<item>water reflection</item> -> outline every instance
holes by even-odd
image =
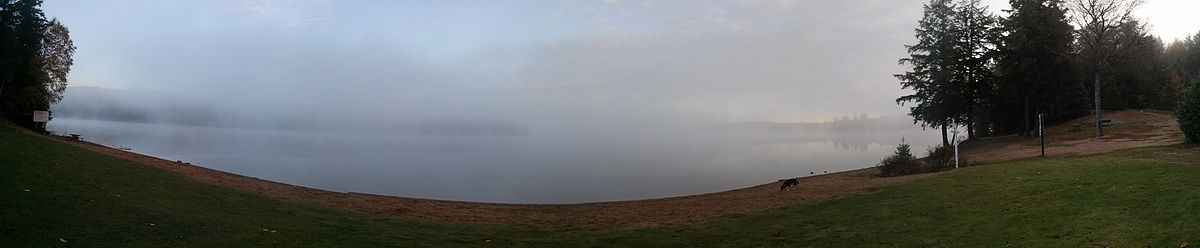
[[[842,150],[866,151],[869,144],[865,142],[843,141],[833,141],[829,143],[831,143],[835,149]]]
[[[332,191],[347,191],[411,197],[454,200],[521,203],[562,203],[642,199],[713,192],[755,185],[781,178],[862,168],[873,165],[892,152],[903,135],[917,148],[935,143],[933,132],[861,132],[852,134],[748,135],[717,133],[706,130],[645,132],[634,135],[574,135],[531,131],[521,136],[457,136],[317,132],[185,126],[57,118],[48,126],[53,132],[82,134],[84,140],[115,147],[128,147],[136,152],[258,178]]]

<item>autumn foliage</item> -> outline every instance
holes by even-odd
[[[67,85],[67,76],[73,63],[73,57],[76,48],[70,38],[68,28],[56,19],[47,20],[40,7],[42,0],[16,0],[14,1],[0,1],[0,110],[6,118],[26,126],[34,126],[30,117],[33,110],[48,110],[50,105],[61,100]]]

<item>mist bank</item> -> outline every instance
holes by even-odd
[[[287,131],[330,132],[364,132],[453,136],[457,135],[474,136],[520,136],[529,134],[529,128],[521,123],[480,117],[446,115],[420,116],[390,112],[386,109],[365,109],[346,106],[342,107],[316,104],[306,105],[271,105],[268,101],[261,104],[241,104],[204,97],[167,92],[123,90],[92,87],[69,87],[63,100],[51,108],[54,117],[76,119],[139,123],[183,125],[188,126],[263,129]]]
[[[288,131],[385,135],[457,136],[505,136],[520,137],[535,136],[546,142],[560,142],[569,140],[575,142],[668,142],[675,143],[719,141],[723,143],[756,144],[835,141],[840,148],[862,148],[869,144],[895,144],[900,142],[896,134],[928,132],[914,125],[908,116],[889,116],[869,118],[864,115],[853,117],[840,117],[828,122],[793,123],[760,121],[726,122],[713,118],[700,118],[651,109],[631,109],[616,112],[611,106],[593,106],[585,104],[564,105],[546,104],[547,99],[534,95],[499,92],[468,92],[436,101],[425,102],[417,107],[444,110],[439,112],[419,111],[404,104],[386,107],[324,104],[318,98],[309,104],[273,105],[269,102],[258,104],[242,104],[177,93],[110,89],[91,87],[71,87],[63,101],[51,108],[57,118],[212,127],[261,129]],[[438,105],[454,104],[460,109],[448,110]]]
[[[831,142],[843,149],[863,149],[870,144],[898,144],[903,141],[912,144],[935,144],[937,140],[934,132],[938,130],[923,128],[914,124],[909,116],[896,115],[877,117],[868,117],[864,115],[854,117],[842,117],[828,122],[768,122],[762,121],[733,123],[714,126],[710,128],[713,137],[730,143],[745,144],[771,144],[817,142]]]
[[[590,139],[620,137],[711,137],[737,143],[809,142],[839,140],[855,143],[873,143],[890,144],[900,142],[887,135],[875,135],[879,133],[917,133],[925,131],[906,116],[869,117],[862,115],[851,117],[838,117],[826,122],[785,122],[751,121],[724,123],[715,118],[702,118],[652,109],[629,109],[615,112],[612,107],[581,104],[569,106],[543,103],[549,100],[535,95],[494,92],[486,93],[468,91],[436,101],[425,102],[416,109],[404,104],[386,107],[325,103],[317,99],[308,104],[247,104],[170,92],[123,90],[92,87],[70,87],[62,101],[52,107],[53,115],[58,118],[213,127],[261,129],[314,132],[394,134],[442,136],[510,136],[547,135]],[[448,110],[438,105],[461,105],[458,109]],[[435,109],[439,112],[422,111],[418,108]]]
[[[265,101],[260,104],[245,104],[170,93],[72,87],[63,102],[51,108],[57,118],[49,123],[50,131],[82,134],[84,140],[232,173],[327,190],[450,200],[521,203],[566,203],[645,199],[712,192],[755,185],[779,178],[870,167],[892,152],[902,136],[917,148],[938,142],[933,130],[923,131],[904,116],[843,118],[819,123],[737,122],[701,118],[655,108],[630,108],[622,110],[603,104],[555,104],[551,97],[500,92],[466,92],[414,106],[399,104],[375,108],[350,104],[336,105],[315,98],[311,105],[286,105]],[[461,101],[454,111],[446,110],[444,105]],[[422,108],[443,110],[434,112],[413,111]]]
[[[586,99],[554,99],[534,94],[493,91],[465,91],[421,103],[410,102],[384,106],[342,104],[315,99],[307,104],[281,104],[268,101],[253,104],[170,92],[123,90],[92,87],[70,87],[62,101],[51,107],[54,117],[61,118],[211,127],[265,129],[291,131],[449,136],[525,136],[533,134],[581,138],[663,136],[749,137],[753,140],[771,139],[796,141],[831,140],[820,136],[869,132],[907,132],[920,130],[905,116],[838,118],[832,121],[818,123],[736,122],[725,124],[720,119],[650,108],[618,108],[600,104],[586,104]],[[402,102],[407,100],[395,98],[387,101]],[[553,103],[573,101],[571,105]]]

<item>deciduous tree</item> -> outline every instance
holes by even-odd
[[[1115,58],[1118,57],[1137,41],[1136,37],[1124,35],[1119,30],[1124,26],[1135,21],[1133,11],[1142,4],[1142,0],[1068,0],[1068,8],[1071,13],[1071,18],[1077,27],[1077,33],[1079,40],[1080,54],[1089,65],[1092,70],[1095,114],[1096,138],[1099,139],[1103,134],[1101,122],[1101,76],[1104,70],[1107,70]]]
[[[56,19],[52,19],[49,23],[48,27],[44,33],[42,48],[36,55],[31,63],[30,72],[42,84],[47,97],[46,101],[50,104],[60,101],[67,85],[67,76],[73,64],[73,57],[76,49],[70,37],[68,28]]]
[[[60,101],[67,85],[67,76],[73,63],[75,47],[69,35],[69,30],[60,22],[56,20],[47,21],[40,7],[42,0],[0,0],[0,112],[13,121],[31,127],[31,110],[47,110],[50,104]]]

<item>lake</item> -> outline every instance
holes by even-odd
[[[417,198],[500,203],[570,203],[646,199],[717,192],[751,186],[786,178],[863,168],[875,165],[894,150],[901,137],[905,137],[917,155],[924,155],[925,148],[941,141],[937,133],[916,128],[901,132],[893,131],[830,133],[778,136],[713,134],[707,129],[662,130],[627,134],[588,135],[532,131],[523,135],[431,135],[354,132],[296,131],[138,123],[62,118],[55,118],[47,127],[53,132],[82,134],[82,139],[112,147],[128,148],[135,152],[175,161],[179,160],[217,170],[284,183],[338,192],[355,192]]]

